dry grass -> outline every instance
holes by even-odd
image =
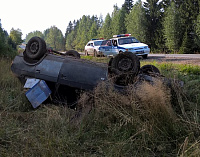
[[[46,104],[34,110],[24,95],[22,87],[18,80],[14,77],[10,71],[10,60],[1,60],[0,67],[0,84],[0,156],[70,156],[68,157],[78,156],[82,157],[93,156],[97,157],[108,156],[114,157],[121,156],[190,156],[200,156],[200,123],[199,90],[198,88],[200,79],[198,75],[185,75],[177,74],[177,76],[182,78],[185,82],[184,88],[179,88],[174,80],[172,84],[171,89],[164,85],[159,79],[153,84],[144,82],[129,86],[125,93],[117,91],[111,83],[103,83],[98,85],[94,92],[90,93],[83,93],[76,110],[72,110],[67,107],[54,104]],[[166,68],[168,73],[172,70]]]

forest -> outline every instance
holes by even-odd
[[[79,19],[75,19],[66,24],[66,31],[64,36],[60,29],[55,26],[47,29],[44,32],[36,31],[31,32],[26,35],[25,43],[32,37],[37,36],[42,37],[46,42],[49,47],[59,51],[66,51],[72,49],[79,51],[84,51],[84,47],[88,41],[94,38],[102,38],[109,39],[115,34],[131,33],[136,39],[149,45],[152,53],[200,53],[200,13],[199,15],[200,0],[146,0],[146,2],[129,0],[125,0],[124,4],[120,7],[114,4],[112,13],[106,15],[105,20],[100,14],[100,17],[96,16],[84,15]],[[2,49],[16,50],[17,46],[24,40],[21,39],[22,33],[19,28],[16,30],[12,29],[9,34],[2,28],[0,22],[0,54],[3,52]]]

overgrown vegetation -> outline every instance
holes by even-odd
[[[184,81],[184,87],[180,88],[173,80],[172,87],[172,91],[158,80],[153,86],[147,83],[138,84],[136,89],[133,85],[129,86],[126,94],[116,92],[112,86],[106,89],[104,83],[100,84],[93,93],[83,93],[76,111],[67,107],[54,104],[44,104],[37,109],[33,109],[25,96],[22,86],[16,77],[14,77],[10,70],[10,60],[1,59],[0,64],[0,156],[97,156],[192,156],[200,156],[200,84],[199,67],[188,66],[153,62],[160,70],[162,74],[175,80],[178,79]],[[142,61],[142,65],[150,63]],[[104,58],[102,62],[107,62]]]
[[[12,29],[10,33],[10,36],[8,36],[8,33],[4,30],[2,29],[1,24],[1,19],[0,21],[0,57],[13,58],[17,53],[17,45],[21,43],[21,35],[22,35],[20,31],[18,30],[16,30]]]

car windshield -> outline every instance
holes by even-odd
[[[130,37],[126,38],[122,38],[118,39],[119,46],[120,45],[128,44],[135,43],[139,43],[139,41],[133,37]]]
[[[102,42],[103,41],[95,41],[94,44],[96,46],[100,46]]]
[[[104,40],[101,45],[102,46],[111,46],[111,40]]]

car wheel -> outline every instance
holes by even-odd
[[[148,55],[146,54],[141,56],[144,58],[142,59],[147,59]]]
[[[154,74],[160,74],[160,72],[158,68],[153,65],[145,65],[141,67],[140,72],[141,74],[145,74],[149,75]]]
[[[112,60],[111,65],[111,76],[113,76],[115,84],[120,85],[125,85],[123,86],[133,83],[135,81],[134,79],[137,75],[140,69],[140,65],[139,58],[134,54],[130,52],[125,52],[120,54],[119,54]]]
[[[45,41],[41,38],[37,37],[32,37],[28,42],[26,47],[26,51],[25,49],[27,57],[31,59],[40,59],[46,52],[46,45]]]
[[[74,50],[71,50],[67,51],[65,55],[70,56],[77,57],[75,58],[80,58],[80,54],[76,51]]]

